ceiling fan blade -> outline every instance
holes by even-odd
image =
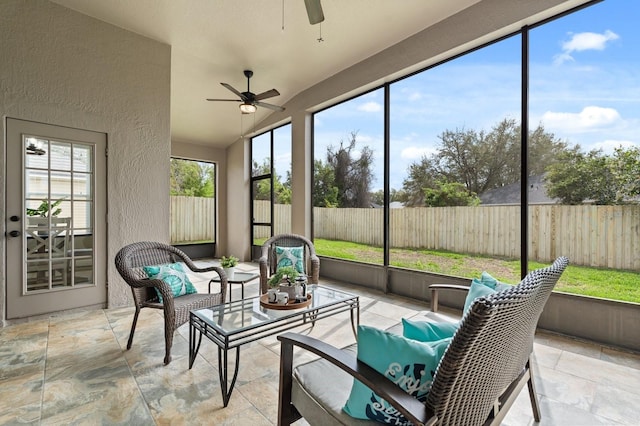
[[[233,99],[216,99],[208,98],[205,100],[210,101],[223,101],[238,102],[242,102],[241,100],[237,99],[231,100]]]
[[[323,21],[324,21],[324,16],[321,4],[321,0],[305,0],[305,4],[310,24],[314,25]]]
[[[273,105],[268,103],[262,102],[256,101],[258,102],[254,102],[254,105],[262,107],[276,111],[284,111],[285,109],[284,107]]]
[[[276,89],[273,89],[266,91],[255,96],[254,99],[257,101],[280,95],[280,94]]]
[[[230,85],[226,83],[221,83],[222,87],[223,86],[241,98],[242,101],[247,101],[248,99],[247,97],[237,90]]]

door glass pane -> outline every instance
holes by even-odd
[[[73,196],[74,200],[87,200],[92,199],[91,186],[91,175],[84,173],[73,173]]]
[[[26,167],[33,169],[37,168],[44,169],[48,168],[49,152],[49,148],[48,141],[34,137],[25,137],[25,163]]]
[[[271,163],[271,154],[270,156],[271,148],[271,132],[268,132],[251,139],[252,143],[251,147],[252,151],[252,177],[259,176],[270,173]]]
[[[255,225],[257,226],[253,226],[253,246],[261,246],[271,235],[271,226],[261,226]]]
[[[73,149],[73,171],[78,172],[92,172],[92,151],[90,147],[81,145],[75,144],[72,149]]]
[[[254,196],[253,205],[254,210],[253,221],[255,223],[271,223],[271,205],[270,201],[271,195],[271,178],[264,178],[266,179],[255,180],[253,183],[253,192]]]
[[[24,252],[24,292],[42,291],[73,287],[78,284],[91,284],[95,283],[93,263],[93,189],[94,181],[92,172],[93,145],[62,141],[51,141],[26,135],[23,139],[24,147],[24,191],[23,195],[26,217],[24,232],[26,242]],[[83,172],[75,175],[71,171],[72,165]],[[81,266],[80,270],[76,272],[75,268]],[[78,154],[72,159],[72,153]],[[50,150],[51,156],[46,154]]]
[[[62,142],[54,141],[50,141],[51,153],[51,169],[60,170],[71,170],[71,144]]]

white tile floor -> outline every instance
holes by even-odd
[[[272,425],[276,423],[279,356],[279,344],[273,336],[242,348],[240,374],[228,408],[222,407],[217,370],[217,349],[212,343],[204,341],[192,370],[188,369],[188,326],[182,326],[175,335],[172,364],[163,367],[164,342],[161,312],[147,309],[142,311],[132,350],[125,349],[133,311],[132,307],[66,314],[10,326],[0,330],[0,424],[101,424],[156,425],[173,424]],[[537,388],[543,417],[540,425],[640,425],[640,354],[629,353],[546,333],[539,333],[534,346]],[[428,308],[427,304],[378,293],[358,287],[331,282],[326,284],[359,294],[361,302],[361,323],[386,329],[404,316],[410,316]],[[318,322],[313,329],[305,328],[301,331],[339,346],[354,343],[347,313]],[[534,425],[526,390],[521,395],[505,420],[504,425]],[[245,297],[258,295],[257,280],[245,286]],[[200,291],[206,291],[207,279],[194,282]],[[240,285],[232,285],[233,300],[240,297]],[[255,264],[242,264],[240,270],[255,270]]]

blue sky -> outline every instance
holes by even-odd
[[[610,154],[616,146],[640,146],[640,42],[640,31],[636,22],[640,14],[640,3],[636,0],[608,0],[534,29],[530,32],[530,126],[535,127],[540,123],[550,132],[572,145],[579,144],[584,150],[601,149]],[[515,36],[391,85],[391,188],[401,189],[408,165],[435,151],[439,142],[437,136],[445,130],[468,129],[488,131],[504,118],[520,119],[520,37]],[[368,145],[376,154],[374,191],[382,187],[383,91],[378,90],[317,114],[315,121],[316,155],[325,156],[327,146],[338,146],[341,140],[348,141],[351,131],[358,131],[358,146]]]

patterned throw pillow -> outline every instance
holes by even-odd
[[[277,262],[276,270],[282,267],[287,266],[293,266],[300,274],[305,274],[304,267],[304,247],[285,247],[275,246],[276,260],[276,264]]]
[[[183,268],[181,263],[172,263],[174,264],[169,264],[150,266],[144,266],[143,269],[149,278],[154,279],[160,279],[166,282],[170,287],[174,297],[178,297],[187,294],[197,293],[196,289],[188,278]],[[155,289],[158,295],[159,302],[163,303],[162,295],[158,289]]]
[[[432,342],[420,342],[367,326],[359,326],[357,340],[357,358],[384,375],[407,392],[419,400],[424,401],[433,381],[433,376],[441,358],[450,342],[450,338]],[[406,425],[410,423],[400,413],[366,386],[359,381],[354,379],[350,395],[343,409],[346,413],[355,418],[372,420],[395,425]]]

